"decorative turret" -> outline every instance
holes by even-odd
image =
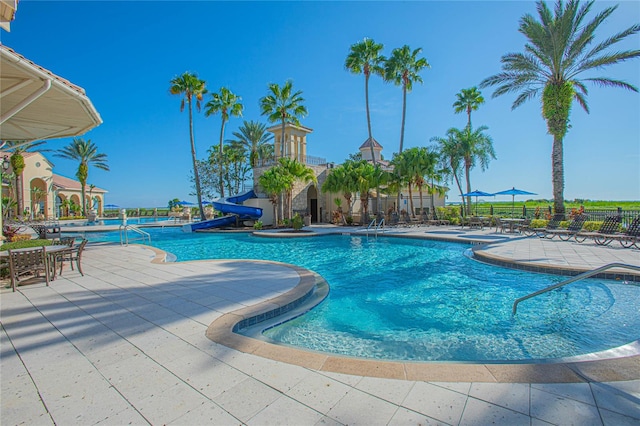
[[[373,149],[375,157],[375,161],[378,162],[381,160],[381,152],[383,148],[381,144],[372,137],[366,140],[360,147],[359,150],[361,153],[363,159],[369,161],[374,161],[371,154],[371,145],[373,145]]]
[[[274,134],[274,154],[277,159],[282,157],[297,159],[300,163],[307,164],[307,145],[306,136],[314,130],[303,126],[299,126],[286,122],[284,130],[284,153],[282,150],[282,128],[281,124],[275,125],[266,130]]]

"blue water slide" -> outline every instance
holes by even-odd
[[[256,220],[260,218],[263,212],[261,208],[239,205],[250,198],[257,198],[255,191],[251,190],[244,193],[233,196],[222,198],[212,202],[215,209],[225,214],[225,216],[198,222],[183,225],[182,230],[185,232],[191,232],[197,230],[207,229],[226,226],[236,223],[236,220]]]

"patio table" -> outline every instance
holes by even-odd
[[[43,246],[44,251],[47,256],[48,267],[50,272],[50,276],[51,280],[55,279],[56,263],[56,254],[69,249],[69,247],[65,245],[53,245],[49,246]],[[3,251],[0,251],[0,265],[8,264],[9,254],[7,250]],[[24,248],[11,250],[14,252],[28,251],[33,250],[40,247],[31,247],[29,248]]]

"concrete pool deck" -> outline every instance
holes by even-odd
[[[5,424],[355,424],[609,424],[637,424],[640,420],[640,357],[627,355],[617,360],[553,365],[550,376],[537,376],[531,364],[490,365],[441,363],[429,365],[438,376],[407,375],[402,379],[381,378],[378,368],[345,371],[339,359],[317,365],[303,365],[303,351],[290,350],[288,362],[273,360],[249,343],[240,351],[208,339],[205,335],[212,322],[295,291],[310,278],[302,270],[278,263],[249,261],[206,261],[158,263],[163,254],[142,245],[89,244],[82,260],[85,277],[68,269],[47,288],[41,280],[21,287],[14,293],[4,287],[0,293],[1,390],[0,423]],[[593,269],[600,259],[640,265],[640,251],[567,242],[512,238],[486,249],[493,256],[553,264],[561,262]],[[389,233],[417,237],[429,231],[450,237],[460,228],[400,228]],[[497,235],[490,230],[465,232],[460,241],[496,240]],[[336,232],[330,227],[313,227],[318,232]],[[483,376],[464,375],[479,367]],[[571,374],[570,380],[561,380],[564,374]]]

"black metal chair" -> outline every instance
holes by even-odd
[[[575,240],[580,243],[585,241],[588,238],[592,238],[597,245],[607,245],[614,240],[613,236],[619,232],[621,223],[621,216],[609,216],[606,217],[599,230],[595,232],[579,232],[574,235]]]

